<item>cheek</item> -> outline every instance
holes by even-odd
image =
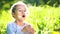
[[[22,14],[23,13],[17,12],[17,15],[21,16]]]
[[[22,14],[18,13],[17,13],[16,17],[21,18],[22,16]]]
[[[20,15],[17,11],[15,14],[16,18],[17,17],[21,15],[21,13]]]

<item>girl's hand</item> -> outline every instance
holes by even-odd
[[[22,31],[25,33],[25,32],[29,32],[30,34],[34,34],[35,30],[33,28],[32,29],[30,25],[26,25],[28,26],[24,27]]]

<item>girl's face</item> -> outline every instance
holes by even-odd
[[[21,21],[25,20],[26,14],[26,7],[23,5],[17,5],[16,8],[15,12],[13,16],[16,17],[14,18]]]

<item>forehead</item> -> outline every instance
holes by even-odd
[[[16,9],[21,9],[25,10],[27,8],[25,6],[21,4],[17,4],[16,7]]]

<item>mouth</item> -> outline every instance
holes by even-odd
[[[24,18],[25,16],[26,15],[21,16]]]

